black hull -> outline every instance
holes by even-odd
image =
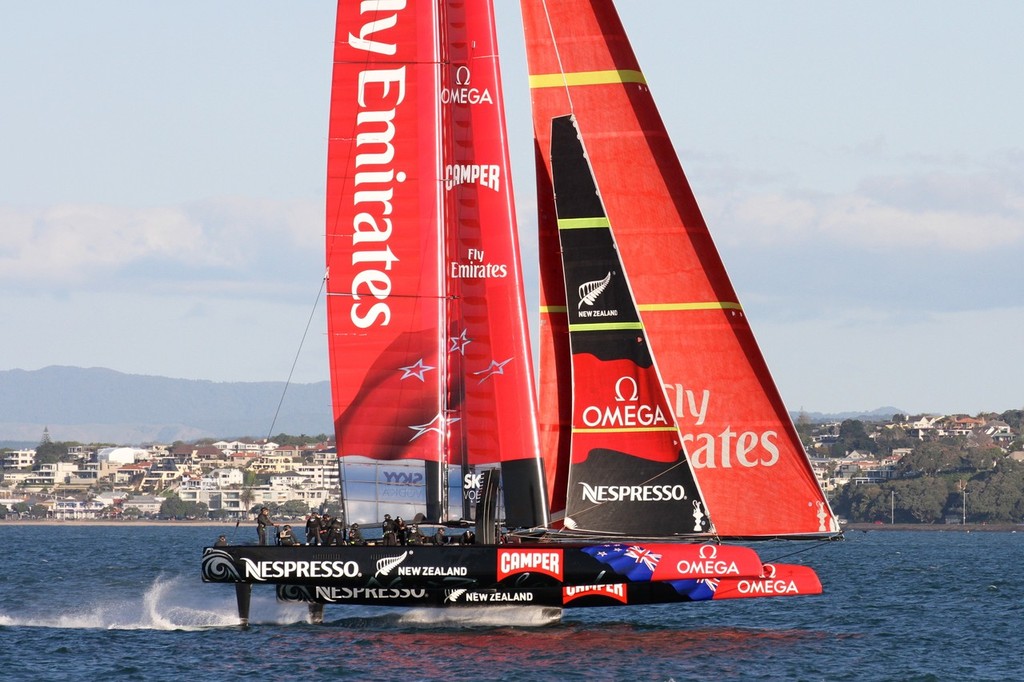
[[[239,592],[240,616],[247,617],[247,595],[252,584],[276,585],[279,599],[320,605],[331,604],[419,607],[496,606],[535,606],[568,608],[690,602],[716,599],[817,593],[821,584],[807,567],[764,566],[752,549],[738,546],[659,542],[593,544],[533,543],[501,545],[288,547],[244,546],[207,548],[203,553],[203,581],[236,584]],[[783,574],[788,581],[795,574],[801,585],[782,582]]]
[[[666,582],[580,587],[539,587],[528,589],[467,589],[461,588],[439,589],[415,588],[341,588],[300,585],[277,585],[278,601],[324,605],[328,604],[436,608],[523,606],[558,608],[602,607],[704,601],[713,598],[713,592],[698,590],[678,589]]]
[[[527,589],[643,582],[729,576],[759,576],[763,567],[755,552],[745,547],[686,543],[634,543],[592,544],[530,543],[502,545],[390,546],[287,547],[277,546],[242,546],[206,548],[201,573],[205,582],[303,585],[353,588],[494,589]]]

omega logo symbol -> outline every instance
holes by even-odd
[[[637,382],[632,377],[624,376],[618,379],[615,385],[615,398],[616,402],[635,402],[639,399]],[[626,392],[623,391],[623,384],[627,384],[626,388]],[[628,393],[630,386],[632,390]]]
[[[715,559],[717,556],[717,547],[713,545],[702,545],[699,550],[699,557],[702,559]]]
[[[493,99],[486,85],[482,89],[471,85],[472,76],[470,67],[466,65],[453,66],[452,76],[453,84],[449,87],[444,87],[441,91],[441,103],[446,104],[460,104],[464,105],[493,104]]]

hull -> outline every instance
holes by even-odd
[[[231,583],[243,589],[254,584],[275,584],[279,600],[324,604],[438,607],[477,606],[536,606],[570,608],[706,601],[715,599],[816,594],[822,589],[813,571],[805,566],[764,565],[753,550],[744,547],[703,543],[632,543],[582,544],[542,543],[500,545],[387,547],[381,546],[301,547],[244,546],[207,548],[203,555],[202,576],[205,582]]]
[[[475,589],[454,587],[450,588],[396,587],[355,588],[281,584],[276,586],[278,601],[297,603],[442,608],[459,607],[500,607],[517,606],[550,607],[559,609],[699,602],[716,600],[781,596],[817,595],[821,593],[821,585],[813,570],[806,566],[776,565],[771,576],[751,578],[714,578],[638,583],[615,583],[553,587]]]

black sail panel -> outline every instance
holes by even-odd
[[[712,528],[705,507],[682,446],[679,431],[666,397],[615,242],[614,229],[608,222],[575,120],[570,115],[552,120],[551,164],[566,294],[566,308],[572,364],[573,423],[565,527],[592,532],[658,536],[705,534]]]

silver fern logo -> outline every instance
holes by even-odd
[[[468,591],[463,588],[456,588],[458,589],[446,590],[446,596],[444,602],[447,603],[455,603]]]
[[[578,287],[578,293],[580,300],[577,308],[581,308],[585,305],[592,307],[597,299],[607,288],[611,281],[612,274],[610,271],[603,279],[586,282]]]
[[[411,554],[407,551],[398,556],[382,558],[376,562],[376,572],[374,577],[387,576],[407,558]]]

